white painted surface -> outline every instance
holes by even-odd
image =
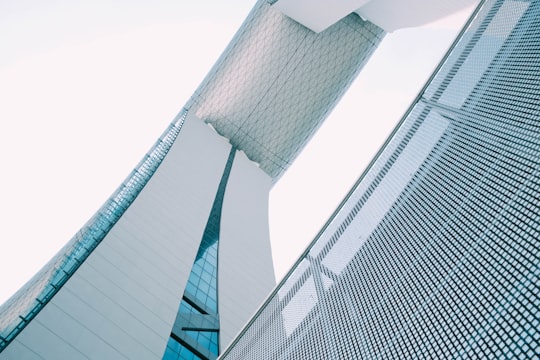
[[[315,32],[321,32],[341,19],[353,12],[357,14],[389,32],[402,28],[421,26],[437,20],[470,6],[478,3],[478,0],[454,0],[450,1],[444,0],[343,0],[339,1],[325,0],[279,0],[273,5],[286,15]]]
[[[478,0],[454,0],[450,1],[446,0],[372,0],[355,11],[361,16],[387,31],[391,32],[401,28],[414,27],[420,26],[435,21],[473,5],[478,3]]]
[[[275,281],[270,248],[268,220],[268,195],[271,185],[271,178],[246,157],[242,152],[237,151],[226,190],[222,210],[218,268],[218,309],[220,316],[220,346],[221,350],[225,349],[262,303],[275,285]]]
[[[35,353],[46,359],[80,358],[103,359],[137,358],[146,359],[161,359],[172,327],[189,273],[205,227],[230,148],[229,144],[201,121],[189,116],[175,144],[153,177],[134,202],[101,243],[74,275],[6,350],[0,355],[1,359],[36,358]]]
[[[203,234],[231,146],[226,140],[194,116],[188,116],[175,144],[156,173],[134,202],[96,249],[57,294],[1,355],[0,359],[86,359],[160,359],[163,355],[185,286]],[[222,211],[218,278],[221,348],[227,346],[263,301],[275,284],[268,229],[268,196],[272,180],[241,152],[237,152],[226,189]]]
[[[282,12],[289,17],[300,23],[315,32],[320,32],[354,11],[370,0],[343,0],[339,1],[331,0],[280,0],[273,5]]]

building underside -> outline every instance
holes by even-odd
[[[487,0],[482,2],[450,50],[391,136],[324,228],[221,358],[229,360],[266,359],[491,359],[497,358],[534,359],[540,354],[540,123],[540,0]]]
[[[223,54],[154,147],[97,213],[29,283],[0,308],[0,359],[95,358],[215,359],[233,340],[275,285],[268,232],[268,192],[329,114],[388,31],[433,20],[476,1],[361,0],[330,6],[327,0],[258,1]],[[521,330],[535,315],[530,306],[538,308],[538,296],[529,296],[528,287],[539,275],[528,253],[538,256],[536,202],[528,196],[538,186],[537,103],[528,100],[531,92],[537,93],[536,56],[538,1],[488,1],[439,71],[350,196],[349,201],[328,225],[324,236],[310,248],[290,275],[290,282],[281,284],[224,356],[228,358],[265,358],[271,347],[275,358],[341,358],[384,354],[408,356],[407,344],[415,344],[416,355],[448,355],[456,352],[422,351],[432,345],[405,336],[413,330],[426,329],[456,335],[442,344],[472,342],[483,335],[479,326],[500,318],[459,312],[473,305],[462,302],[487,283],[504,290],[497,299],[486,293],[483,311],[495,315],[506,302],[497,300],[523,297],[523,322],[517,325],[502,317],[526,341],[538,334]],[[502,268],[502,280],[492,281],[488,274],[500,270],[495,260],[477,261],[469,256],[487,259],[493,254],[513,256],[512,244],[519,244],[520,270],[513,265]],[[441,279],[472,279],[447,291],[454,295],[435,301],[430,294],[439,294]],[[444,330],[452,324],[436,317],[458,319],[472,315],[471,328]],[[408,319],[401,329],[394,315]],[[498,215],[519,219],[512,225]],[[478,269],[491,269],[479,279]],[[506,73],[516,81],[504,84]],[[390,336],[393,340],[383,345],[379,340]],[[401,301],[406,310],[391,307]],[[465,260],[475,265],[460,268]],[[443,315],[435,309],[451,309]],[[505,250],[492,250],[507,243]],[[434,257],[422,257],[431,250]]]
[[[272,184],[287,167],[341,96],[382,38],[385,31],[352,13],[323,33],[317,34],[291,19],[265,1],[259,1],[218,62],[157,143],[96,214],[40,272],[0,308],[0,358],[118,358],[122,357],[169,358],[174,356],[213,359],[221,349],[226,347],[275,284],[268,231],[268,194]]]
[[[185,107],[207,123],[255,162],[275,180],[286,170],[344,93],[384,36],[384,31],[374,24],[363,20],[356,14],[349,15],[321,33],[316,33],[286,16],[268,2],[260,1],[256,5],[224,53],[188,102]]]

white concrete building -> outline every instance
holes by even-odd
[[[352,8],[318,2],[306,4],[302,1],[282,0],[275,3],[259,1],[217,63],[157,144],[111,198],[51,262],[24,287],[0,308],[0,359],[107,359],[130,358],[152,359],[195,358],[212,359],[232,341],[275,285],[268,234],[268,193],[272,185],[287,168],[320,125],[374,51],[386,32],[401,26],[413,25],[446,13],[441,1],[422,1],[427,10],[422,18],[406,24],[399,23],[388,9],[404,2],[390,1],[357,1]],[[460,1],[451,11],[472,2]],[[334,11],[319,12],[322,6]]]

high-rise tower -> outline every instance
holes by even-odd
[[[540,353],[540,101],[540,0],[488,0],[483,2],[390,138],[326,226],[224,355],[222,359],[309,359],[502,358],[533,359]]]
[[[291,19],[266,1],[259,1],[225,52],[166,132],[109,200],[67,245],[27,284],[0,308],[0,359],[84,358],[107,359],[123,358],[215,358],[221,348],[226,347],[275,285],[268,234],[268,193],[272,184],[283,172],[327,115],[381,40],[384,30],[352,13],[324,32],[316,33]]]
[[[443,1],[420,0],[424,11],[416,14],[408,2],[392,0],[356,0],[346,6],[334,5],[325,13],[326,0],[307,3],[299,0],[259,1],[225,52],[166,132],[135,170],[97,213],[50,263],[0,309],[0,359],[86,358],[103,359],[130,358],[159,359],[214,359],[231,341],[274,285],[268,238],[267,207],[269,189],[290,164],[322,122],[378,45],[386,31],[432,19],[471,2],[462,0],[445,5]],[[322,275],[316,279],[318,286],[330,286],[331,275]],[[277,320],[286,332],[291,330],[290,317]],[[298,6],[307,8],[298,14]]]
[[[215,358],[217,354],[217,336],[224,347],[240,328],[274,284],[267,223],[267,196],[272,180],[259,167],[203,122],[183,111],[156,145],[104,206],[55,258],[22,289],[2,307],[3,351],[0,358],[163,358],[169,337],[202,358]],[[200,311],[201,317],[184,311],[188,305]],[[214,339],[215,346],[206,345],[204,337]]]

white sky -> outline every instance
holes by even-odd
[[[0,304],[7,299],[60,249],[106,200],[153,144],[199,84],[249,12],[255,1],[244,0],[186,2],[175,0],[67,1],[16,0],[0,2],[0,151],[3,155],[0,182]],[[421,28],[400,30],[388,35],[346,95],[295,163],[274,187],[270,196],[270,226],[276,274],[278,281],[319,230],[361,173],[418,92],[456,35],[472,9]]]

